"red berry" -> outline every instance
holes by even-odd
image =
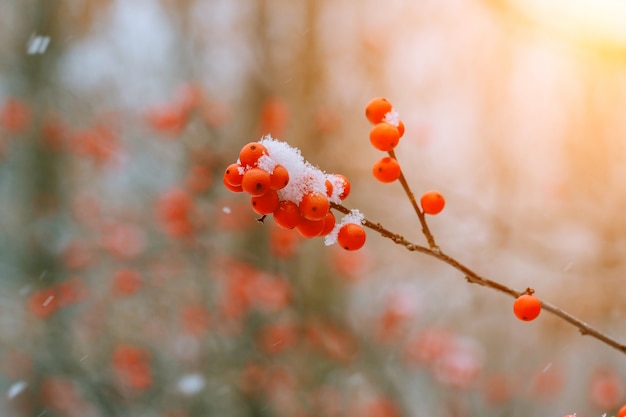
[[[365,113],[366,117],[372,124],[376,124],[381,122],[384,118],[386,114],[392,110],[392,104],[386,98],[378,97],[371,100],[366,106]]]
[[[420,200],[422,208],[424,213],[432,215],[435,215],[441,212],[444,208],[445,204],[445,200],[442,194],[436,191],[430,191],[423,194]]]
[[[348,196],[350,192],[350,183],[348,179],[344,175],[340,174],[335,174],[336,178],[337,177],[342,180],[343,186],[343,190],[341,194],[339,196],[340,200],[345,200]]]
[[[287,169],[282,165],[279,164],[274,167],[273,171],[270,176],[271,183],[270,185],[271,189],[275,190],[279,190],[284,188],[288,184],[289,180],[289,173]]]
[[[279,198],[277,192],[274,190],[268,190],[266,193],[260,196],[255,196],[251,197],[251,205],[253,210],[257,213],[263,215],[267,215],[271,214],[278,208],[279,204]]]
[[[532,321],[540,314],[541,310],[541,302],[538,298],[533,295],[529,294],[523,294],[516,299],[513,305],[514,314],[515,314],[517,318],[523,321]]]
[[[279,202],[277,209],[273,212],[274,218],[275,223],[279,226],[286,229],[292,229],[296,227],[301,221],[301,217],[299,208],[297,204],[293,202],[288,200],[284,200]]]
[[[224,173],[224,181],[233,186],[240,186],[242,182],[243,176],[243,170],[240,164],[234,163],[229,165],[226,169]]]
[[[397,127],[401,138],[403,136],[405,131],[405,127],[404,123],[400,120],[398,121],[398,125]]]
[[[308,220],[316,221],[324,219],[330,208],[330,204],[328,198],[323,194],[319,192],[311,192],[304,195],[299,205],[301,215]]]
[[[251,168],[246,171],[243,176],[241,185],[243,190],[247,192],[253,196],[261,196],[269,190],[271,185],[271,181],[270,174],[261,168],[255,167],[256,168]]]
[[[388,183],[392,182],[396,180],[400,177],[401,173],[401,169],[399,164],[395,158],[389,157],[383,157],[375,163],[372,169],[373,174],[375,178],[379,181],[384,183]]]
[[[239,158],[240,164],[244,167],[248,166],[252,167],[255,166],[258,160],[261,156],[269,154],[265,146],[260,143],[256,142],[250,142],[243,147],[240,152]]]
[[[329,197],[331,197],[334,189],[334,187],[332,183],[329,179],[326,179],[325,182],[326,191],[326,195]]]
[[[241,185],[236,186],[232,185],[228,182],[227,181],[225,176],[223,182],[225,187],[232,192],[243,192],[243,189]]]
[[[340,246],[345,249],[351,251],[360,249],[364,244],[366,239],[366,235],[363,227],[357,224],[353,223],[345,223],[339,230],[337,238],[337,241]]]
[[[317,220],[311,220],[301,217],[300,223],[295,227],[301,235],[306,238],[318,237],[324,228],[325,224],[325,219]]]
[[[372,127],[370,134],[370,143],[377,149],[383,151],[389,151],[393,149],[397,146],[400,139],[400,134],[397,127],[385,122],[381,122]]]
[[[335,226],[336,222],[336,221],[335,217],[332,211],[328,211],[326,215],[323,220],[324,222],[324,226],[322,230],[319,235],[321,236],[325,236],[332,232]]]

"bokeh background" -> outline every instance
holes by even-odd
[[[441,248],[481,274],[518,289],[533,287],[539,296],[625,342],[626,250],[626,7],[622,1],[456,0],[449,1],[295,0],[92,0],[0,0],[0,406],[5,416],[310,416],[421,417],[612,415],[626,402],[626,357],[545,312],[531,324],[514,318],[511,297],[468,283],[451,267],[398,246],[369,231],[365,248],[353,253],[276,227],[271,219],[259,224],[246,196],[226,191],[221,176],[243,145],[268,133],[301,149],[305,158],[325,171],[347,175],[353,187],[345,205],[423,245],[418,221],[399,184],[380,184],[371,177],[371,165],[382,155],[370,146],[364,108],[372,97],[390,98],[407,129],[396,153],[415,195],[434,188],[446,195],[447,208],[428,222]]]

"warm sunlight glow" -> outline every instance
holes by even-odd
[[[544,26],[580,40],[600,43],[604,45],[626,45],[626,1],[622,0],[514,0],[520,9],[526,12]]]

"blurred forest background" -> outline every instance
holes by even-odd
[[[419,224],[399,184],[379,184],[371,177],[371,166],[381,155],[369,145],[365,105],[373,96],[389,97],[407,127],[396,153],[415,194],[436,188],[448,198],[445,211],[428,222],[441,248],[483,275],[519,289],[534,287],[537,295],[625,342],[626,180],[626,7],[619,1],[421,0],[417,1],[327,0],[45,0],[0,1],[0,404],[2,416],[151,416],[420,417],[614,415],[626,401],[626,357],[545,312],[534,323],[520,323],[512,313],[512,298],[467,283],[457,271],[432,259],[410,252],[370,232],[364,249],[351,253],[276,227],[271,220],[259,224],[247,198],[224,189],[221,176],[243,145],[268,133],[301,149],[305,158],[325,171],[347,175],[353,187],[345,205],[417,243],[424,243]]]

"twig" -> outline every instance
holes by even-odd
[[[430,231],[426,221],[425,216],[423,212],[418,205],[414,195],[407,182],[401,169],[398,180],[401,184],[406,194],[418,217],[422,227],[422,232],[426,238],[430,248],[435,251],[439,251],[439,248],[436,243],[434,237]],[[388,151],[389,156],[397,160],[394,150],[393,149]]]
[[[374,231],[411,251],[418,252],[431,256],[449,265],[461,272],[469,283],[477,284],[509,295],[515,298],[532,290],[528,289],[521,291],[511,288],[505,285],[482,276],[477,273],[454,258],[444,253],[436,246],[430,248],[410,242],[404,236],[391,232],[380,224],[365,219],[361,222],[364,226]],[[589,325],[571,314],[552,304],[541,300],[542,309],[548,311],[576,327],[582,335],[588,335],[614,348],[622,353],[626,354],[626,346],[613,338]],[[351,210],[342,205],[332,203],[331,207],[336,210],[345,214],[351,213]]]

